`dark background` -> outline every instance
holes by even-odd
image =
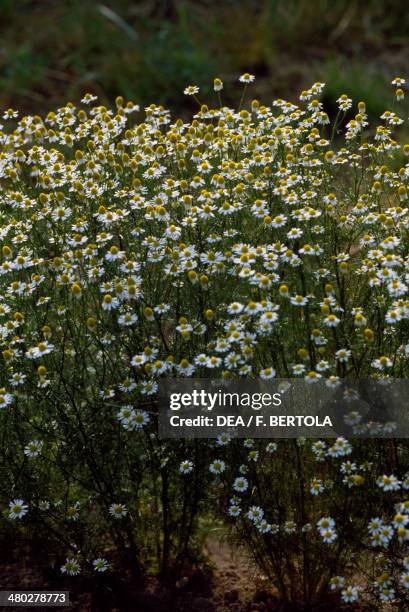
[[[106,0],[102,3],[85,0],[0,0],[0,108],[14,107],[29,113],[42,113],[69,100],[77,103],[86,90],[96,93],[103,102],[111,102],[119,93],[142,105],[161,103],[183,115],[196,104],[182,94],[187,83],[201,86],[201,100],[211,103],[214,98],[212,87],[213,77],[220,76],[225,84],[224,101],[236,101],[241,92],[234,83],[243,71],[253,72],[257,78],[250,95],[268,103],[277,96],[295,100],[300,90],[318,79],[327,83],[327,104],[343,93],[351,94],[355,100],[365,99],[372,113],[382,113],[391,93],[383,86],[396,75],[405,76],[408,66],[409,9],[406,2],[391,0],[142,0]]]

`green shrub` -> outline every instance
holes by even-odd
[[[92,104],[93,96],[85,95],[81,109],[70,103],[43,118],[28,116],[16,121],[16,111],[6,110],[2,137],[0,213],[0,341],[3,363],[0,373],[1,468],[0,491],[5,519],[40,531],[61,558],[62,572],[104,571],[109,563],[140,571],[178,569],[194,551],[195,519],[205,506],[220,443],[159,440],[156,431],[156,388],[160,377],[301,377],[311,384],[320,379],[335,387],[343,377],[408,377],[408,237],[408,145],[398,144],[393,131],[402,123],[397,110],[384,112],[381,124],[371,134],[363,101],[355,117],[349,120],[352,103],[345,95],[338,98],[339,112],[331,125],[320,101],[321,82],[301,94],[301,106],[276,99],[270,108],[254,100],[247,109],[243,105],[252,74],[242,74],[243,93],[238,111],[222,105],[223,83],[216,79],[217,108],[200,105],[191,122],[176,121],[160,106],[150,105],[138,123],[130,119],[139,107],[118,97],[115,110]],[[244,492],[245,513],[256,504],[264,514],[239,524],[239,531],[288,601],[317,602],[324,594],[332,571],[349,571],[348,561],[360,561],[366,537],[380,564],[387,560],[386,551],[407,541],[407,506],[401,496],[406,486],[406,462],[374,461],[363,487],[359,477],[375,450],[372,442],[356,451],[356,468],[333,462],[330,448],[322,454],[323,464],[312,461],[310,445],[283,445],[279,460],[250,456],[252,481],[241,487],[235,481],[249,471],[239,456],[226,454],[233,494]],[[408,577],[396,560],[391,576],[379,583],[380,597],[403,599]],[[366,522],[378,514],[383,522],[367,536]],[[355,601],[358,591],[341,588],[344,601]],[[328,488],[316,504],[311,488]],[[335,147],[334,136],[343,129],[346,141]],[[198,87],[189,85],[184,92],[198,100]],[[353,517],[353,499],[367,506]],[[395,503],[403,517],[401,526],[393,516]],[[394,80],[400,104],[403,81]],[[378,542],[377,533],[386,527],[387,534]],[[320,521],[331,514],[327,529]],[[288,469],[288,482],[279,478]],[[383,502],[388,490],[393,501]]]

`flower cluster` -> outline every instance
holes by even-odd
[[[156,477],[162,479],[164,503],[168,503],[168,469],[177,484],[173,490],[176,511],[181,490],[186,501],[195,492],[192,514],[198,511],[199,478],[229,481],[228,515],[263,539],[316,538],[329,549],[345,541],[345,525],[324,510],[335,485],[325,468],[336,463],[340,489],[355,493],[368,476],[377,495],[400,493],[406,475],[380,462],[372,466],[367,455],[355,460],[351,443],[342,438],[328,443],[320,440],[307,449],[309,470],[301,471],[300,445],[294,453],[295,480],[283,485],[280,474],[275,474],[295,508],[306,495],[315,505],[309,516],[278,507],[273,518],[262,498],[255,500],[253,479],[258,470],[266,475],[278,447],[272,443],[260,450],[251,440],[243,444],[243,464],[229,457],[229,436],[220,436],[215,445],[202,444],[205,461],[195,445],[160,444],[152,427],[157,382],[160,377],[300,377],[312,384],[321,379],[335,387],[344,376],[384,378],[409,376],[408,292],[409,144],[400,143],[404,79],[394,79],[397,102],[371,127],[365,105],[340,95],[337,116],[330,119],[321,100],[324,84],[318,83],[300,94],[299,104],[278,99],[269,107],[255,100],[245,109],[244,93],[255,77],[245,73],[239,79],[245,89],[238,110],[222,104],[223,81],[215,79],[216,107],[199,104],[194,84],[184,90],[200,106],[191,121],[173,120],[169,111],[153,103],[134,121],[140,107],[119,97],[113,110],[97,104],[95,96],[85,95],[80,108],[71,103],[45,116],[18,117],[10,108],[2,117],[0,165],[0,348],[0,428],[9,436],[28,473],[22,472],[6,447],[1,462],[9,476],[2,494],[9,520],[19,520],[45,513],[50,523],[89,520],[94,502],[102,519],[109,522],[112,538],[121,543],[157,508],[157,525],[162,525]],[[371,519],[369,549],[386,548],[391,540],[406,541],[406,512],[401,521],[386,524],[383,518]],[[100,573],[110,565],[94,545],[67,558],[60,571],[75,576],[87,561]],[[346,585],[342,576],[333,579],[345,602],[356,601],[361,587]],[[390,587],[387,579],[378,585],[383,599]],[[183,538],[174,555],[183,555],[187,545]],[[180,511],[185,523],[188,501]],[[249,500],[244,508],[240,496]]]

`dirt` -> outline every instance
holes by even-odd
[[[224,539],[220,539],[213,535],[207,539],[206,552],[213,571],[212,581],[213,587],[212,600],[218,612],[239,611],[262,609],[269,609],[264,605],[260,606],[255,600],[262,598],[266,585],[266,581],[243,550],[234,548]],[[270,603],[266,592],[264,604]]]
[[[272,591],[267,579],[261,574],[243,549],[238,549],[215,532],[208,537],[205,548],[206,563],[186,569],[175,585],[166,587],[155,577],[146,577],[142,580],[133,580],[113,572],[96,577],[65,577],[60,574],[57,567],[43,569],[27,556],[17,559],[0,562],[0,590],[35,590],[66,591],[70,592],[71,607],[35,608],[39,610],[47,610],[77,612],[254,612],[259,611],[284,612],[283,606],[276,594]],[[20,611],[20,607],[0,607],[0,612]],[[335,605],[322,608],[331,612],[342,609]]]
[[[278,610],[273,607],[266,590],[266,582],[244,552],[233,547],[225,540],[211,534],[207,541],[205,553],[208,560],[206,564],[190,570],[178,580],[174,588],[165,588],[153,577],[145,579],[143,583],[128,582],[116,576],[104,575],[100,583],[83,577],[67,578],[60,575],[56,568],[44,573],[37,564],[27,557],[0,563],[0,590],[52,590],[69,591],[72,604],[69,608],[49,608],[56,611],[85,612],[163,612],[251,612],[258,610]],[[9,612],[22,609],[11,607],[0,607],[0,611]]]

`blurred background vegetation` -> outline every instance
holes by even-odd
[[[212,88],[213,76],[220,76],[225,83],[224,101],[230,102],[240,95],[235,83],[239,74],[247,70],[258,76],[250,94],[268,103],[276,96],[295,100],[301,89],[319,80],[327,83],[326,103],[331,105],[341,92],[349,94],[355,99],[365,99],[372,114],[380,114],[391,99],[391,93],[383,85],[397,75],[407,76],[409,16],[406,3],[398,0],[200,0],[105,0],[101,3],[88,0],[0,0],[0,100],[2,108],[14,107],[29,113],[44,112],[69,100],[77,102],[87,90],[96,93],[102,102],[111,102],[119,94],[140,104],[161,103],[182,115],[195,106],[193,99],[183,96],[183,88],[190,83],[201,86],[201,100],[210,102],[214,95]]]

